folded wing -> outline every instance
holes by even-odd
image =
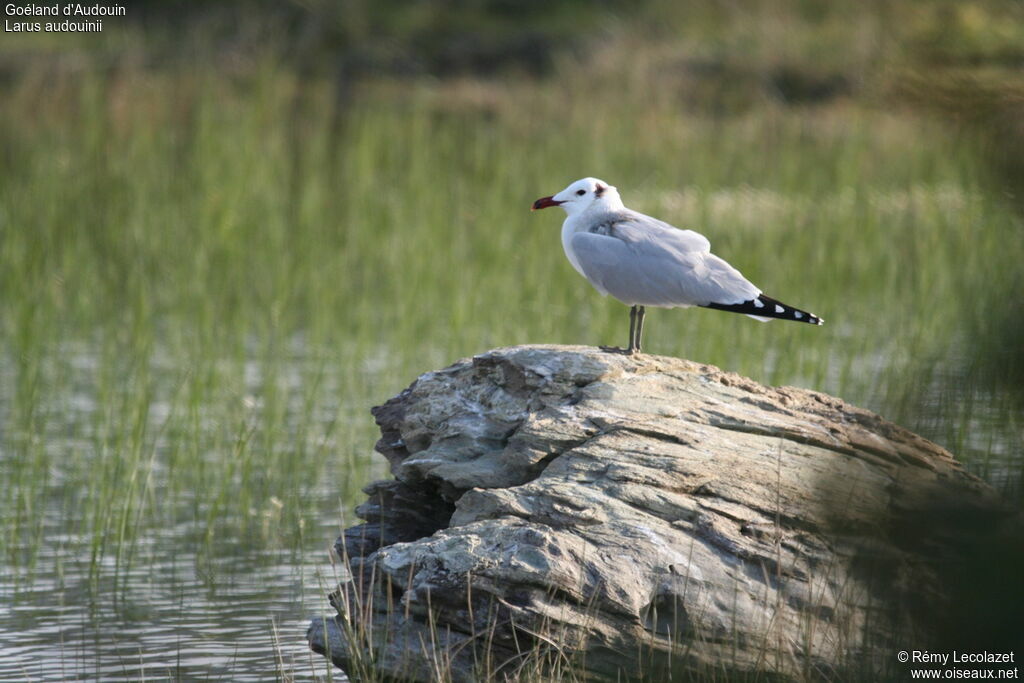
[[[705,237],[693,231],[679,229],[650,217],[629,210],[608,215],[607,219],[596,221],[589,231],[577,233],[570,239],[575,255],[587,279],[603,294],[609,294],[627,304],[668,307],[705,306],[712,303],[733,304],[751,300],[760,294],[760,290],[744,278],[740,272],[718,257],[710,253],[710,244]]]

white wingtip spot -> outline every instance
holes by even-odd
[[[785,309],[781,306],[776,304],[775,308],[775,312],[780,314],[785,312],[784,311]]]
[[[753,301],[754,306],[757,308],[763,308],[765,304],[758,298],[755,298]]]
[[[795,311],[794,314],[795,318],[800,319],[803,317],[803,313],[799,311]]]

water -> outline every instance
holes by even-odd
[[[87,568],[74,558],[66,557],[57,538],[48,538],[32,581],[18,586],[8,578],[0,582],[0,652],[0,680],[142,680],[147,679],[264,681],[274,677],[302,681],[325,679],[326,660],[309,652],[302,637],[310,616],[324,608],[325,554],[295,558],[284,556],[259,557],[232,547],[211,566],[201,566],[196,554],[187,552],[172,529],[146,536],[147,558],[114,580],[108,575],[91,586]]]
[[[187,420],[182,375],[172,358],[154,353],[142,384],[128,372],[112,370],[98,354],[79,347],[43,358],[37,370],[45,385],[32,391],[31,411],[16,388],[30,371],[7,356],[0,365],[0,418],[6,427],[0,445],[0,473],[8,487],[1,514],[4,567],[0,583],[0,680],[309,680],[343,679],[323,658],[309,651],[304,635],[310,619],[330,610],[325,596],[338,583],[328,550],[354,500],[339,500],[339,491],[383,474],[370,466],[373,425],[366,391],[350,397],[363,417],[346,425],[341,372],[325,377],[322,363],[289,354],[281,367],[269,367],[256,360],[217,362],[240,383],[233,389],[211,391],[210,395],[232,394],[241,407],[226,409],[205,401],[196,406],[202,419]],[[224,435],[235,414],[247,415],[251,446],[243,453]],[[367,465],[339,472],[340,459],[357,454]],[[124,415],[144,406],[143,430]],[[117,376],[117,390],[103,391],[107,372]],[[189,483],[195,469],[208,467],[211,475]],[[189,457],[181,443],[193,440],[202,445]]]

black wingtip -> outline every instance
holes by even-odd
[[[823,325],[824,319],[812,313],[786,305],[770,297],[761,295],[745,302],[734,304],[727,304],[709,303],[704,307],[720,310],[762,317],[794,321],[817,325]]]

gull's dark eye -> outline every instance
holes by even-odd
[[[581,196],[587,193],[586,192],[586,191],[582,189],[581,189],[574,193],[578,196]]]

